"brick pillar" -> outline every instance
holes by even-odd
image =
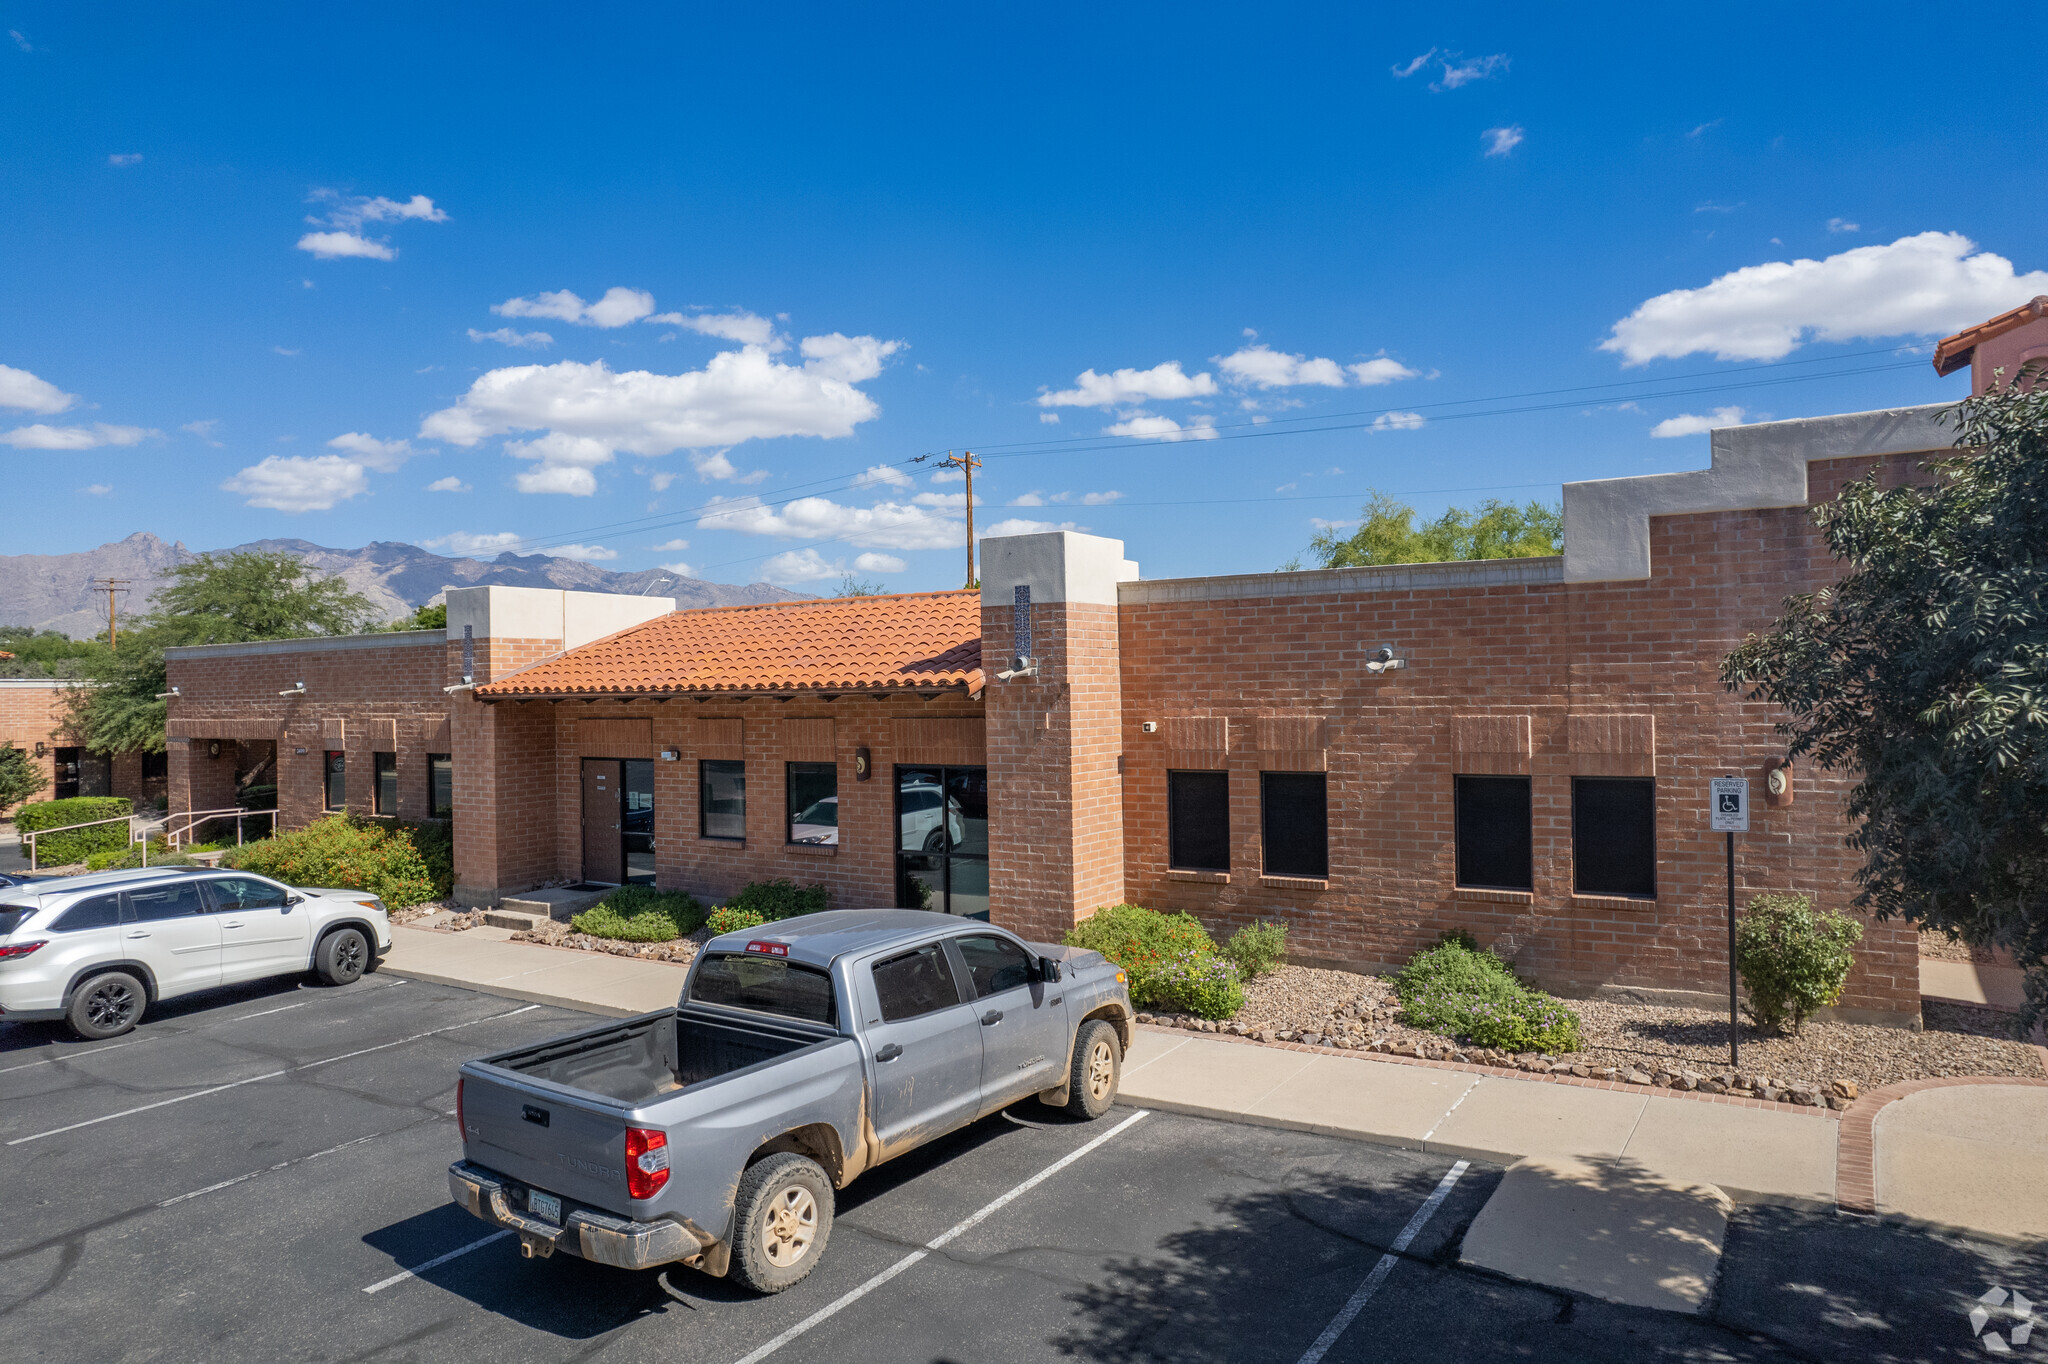
[[[982,543],[983,669],[989,779],[992,921],[1035,940],[1054,941],[1078,920],[1124,897],[1120,654],[1117,606],[1117,582],[1136,577],[1136,566],[1123,559],[1123,542],[1069,532],[985,539]],[[1035,676],[996,680],[1017,652],[1015,624],[1017,588],[1029,588],[1030,655],[1038,661]]]

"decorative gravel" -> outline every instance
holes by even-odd
[[[2011,1040],[2005,1017],[1992,1011],[1931,1002],[1923,1006],[1926,1031],[1815,1021],[1794,1037],[1762,1036],[1745,1019],[1741,1031],[1741,1072],[1728,1068],[1727,1017],[1714,1011],[1595,1001],[1566,1001],[1580,1015],[1585,1049],[1567,1056],[1512,1055],[1459,1045],[1436,1034],[1402,1025],[1390,982],[1385,978],[1289,965],[1248,985],[1246,1005],[1235,1018],[1219,1025],[1176,1015],[1140,1015],[1141,1021],[1350,1050],[1373,1050],[1717,1092],[1725,1091],[1843,1108],[1862,1089],[1918,1078],[1979,1075],[2043,1077],[2041,1049]]]
[[[693,960],[702,941],[708,940],[708,931],[703,929],[690,936],[666,942],[640,943],[601,938],[574,931],[567,923],[551,921],[529,931],[516,931],[510,940],[536,943],[633,958],[686,964]]]
[[[1944,932],[1923,929],[1919,935],[1918,956],[1953,961],[1966,961],[2009,966],[2015,964],[2009,954],[1994,948],[1973,947],[1960,941],[1951,941]]]

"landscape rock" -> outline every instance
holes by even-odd
[[[1631,1084],[1642,1085],[1650,1085],[1652,1081],[1650,1076],[1640,1070],[1632,1069],[1625,1076],[1626,1081]]]

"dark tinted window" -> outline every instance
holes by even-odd
[[[82,900],[64,912],[52,926],[57,931],[76,931],[118,926],[120,922],[119,893],[111,893]]]
[[[209,912],[201,894],[200,882],[194,880],[183,880],[176,882],[127,892],[134,919],[141,922],[169,919]]]
[[[251,877],[226,877],[206,883],[216,910],[254,909],[284,906],[287,894],[285,890],[268,882]]]
[[[787,768],[786,808],[788,817],[787,840],[792,843],[835,846],[838,842],[837,765],[830,763],[788,763]]]
[[[977,997],[986,997],[1025,985],[1031,978],[1029,954],[1016,944],[995,936],[973,935],[953,939],[966,965]]]
[[[700,764],[700,836],[707,838],[745,839],[746,813],[745,769],[743,761],[703,760]]]
[[[833,1023],[836,1019],[831,981],[824,972],[771,957],[740,953],[723,953],[706,957],[690,988],[693,1001],[748,1009],[809,1022]]]
[[[398,814],[397,762],[395,753],[374,753],[373,758],[374,784],[373,789],[374,812],[381,815],[394,815]]]
[[[1456,856],[1456,884],[1477,888],[1532,890],[1531,780],[1526,776],[1454,776]]]
[[[1228,772],[1219,771],[1171,771],[1168,776],[1169,866],[1182,869],[1225,871],[1230,866],[1228,792]]]
[[[1578,893],[1650,898],[1656,895],[1655,782],[1648,778],[1573,778],[1574,888]]]
[[[324,805],[326,809],[337,810],[346,808],[346,766],[345,753],[340,751],[326,751],[324,755],[325,771]]]
[[[941,944],[933,944],[876,964],[872,971],[884,1021],[893,1022],[916,1017],[960,1002],[955,982]]]
[[[27,919],[37,911],[32,907],[10,906],[0,906],[0,937],[10,936]]]
[[[1269,875],[1323,878],[1328,875],[1326,781],[1325,773],[1261,773],[1262,817],[1265,873]]]
[[[452,818],[452,757],[446,754],[429,754],[427,759],[429,776],[430,815],[434,818]]]

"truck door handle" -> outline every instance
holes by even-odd
[[[1001,1021],[1004,1015],[1000,1010],[990,1010],[981,1017],[981,1023],[985,1026],[991,1026]]]
[[[903,1054],[900,1044],[888,1043],[876,1050],[875,1059],[880,1063],[886,1063],[899,1058]]]

